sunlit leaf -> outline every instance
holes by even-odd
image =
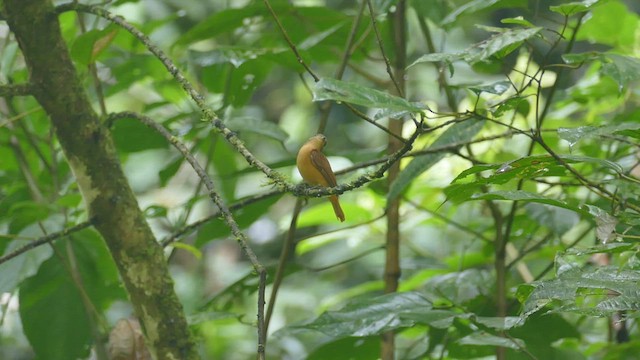
[[[601,0],[585,0],[583,1],[566,3],[564,4],[554,6],[550,6],[549,9],[554,12],[559,13],[566,16],[570,16],[579,13],[587,11],[594,6],[601,2]]]

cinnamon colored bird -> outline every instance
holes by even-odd
[[[297,167],[303,179],[310,185],[317,185],[327,187],[336,187],[337,183],[335,175],[331,168],[329,161],[321,151],[326,144],[327,140],[325,136],[321,134],[317,134],[309,139],[300,149],[297,156]],[[346,219],[340,205],[337,195],[331,195],[329,199],[333,207],[336,216],[342,222]]]

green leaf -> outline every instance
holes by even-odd
[[[509,349],[507,359],[528,359],[532,358],[541,359],[583,359],[583,357],[566,357],[565,354],[559,353],[557,344],[561,340],[578,339],[582,337],[583,330],[578,330],[575,325],[566,320],[561,314],[534,314],[526,318],[523,326],[509,330],[508,335],[523,340],[527,345],[526,349],[532,356],[522,356],[522,352]]]
[[[250,132],[263,135],[267,138],[271,138],[280,142],[284,142],[288,138],[288,134],[278,125],[275,123],[251,117],[233,117],[225,122],[231,130],[239,133],[246,132]]]
[[[128,153],[138,152],[153,149],[166,149],[169,145],[166,139],[139,121],[132,119],[120,119],[114,123],[112,130],[113,138],[117,148],[120,151]]]
[[[85,67],[94,62],[98,57],[113,40],[118,32],[118,28],[114,26],[110,26],[102,30],[91,30],[79,36],[74,42],[71,48],[70,52],[72,59]]]
[[[597,127],[591,126],[583,126],[575,128],[565,128],[561,127],[557,131],[560,138],[569,142],[570,146],[574,146],[579,141],[592,138],[612,135],[625,130],[636,130],[640,129],[640,123],[634,122],[625,122],[623,123],[606,125]]]
[[[514,190],[512,191],[497,191],[480,194],[477,194],[471,197],[471,200],[506,200],[511,201],[534,202],[555,206],[568,209],[585,216],[589,213],[581,208],[560,200],[550,198],[537,194],[520,190]]]
[[[531,27],[531,28],[535,27],[532,23],[527,20],[522,17],[524,16],[520,16],[516,17],[510,18],[505,18],[501,20],[501,23],[506,24],[513,24],[522,26],[527,27]]]
[[[474,45],[461,52],[455,53],[435,53],[423,55],[407,67],[408,68],[420,63],[427,62],[439,62],[443,61],[450,64],[452,62],[458,60],[463,60],[472,64],[478,62],[491,60],[493,58],[500,59],[514,51],[522,42],[535,36],[543,29],[539,27],[521,28],[514,29],[490,28],[498,33],[488,39]]]
[[[565,16],[570,16],[578,13],[585,12],[597,5],[602,0],[585,0],[578,2],[573,2],[555,6],[550,6],[550,10],[557,13],[561,14]]]
[[[219,11],[199,22],[193,27],[184,33],[176,42],[177,45],[187,45],[202,40],[211,39],[221,34],[233,31],[238,28],[242,27],[245,22],[251,22],[261,16],[268,19],[271,17],[263,3],[252,3],[248,5],[240,8],[231,8]],[[290,6],[282,1],[273,1],[271,5],[277,14],[290,8]]]
[[[533,28],[506,29],[484,41],[475,45],[467,50],[464,58],[466,62],[473,63],[490,59],[488,58],[494,57],[501,58],[507,55],[517,48],[522,42],[535,36],[543,29],[539,27]]]
[[[441,25],[445,25],[450,24],[454,22],[461,16],[467,14],[474,14],[480,11],[488,8],[494,5],[501,0],[473,0],[468,2],[467,2],[462,5],[457,7],[454,11],[449,14],[442,20]]]
[[[85,357],[89,354],[89,348],[91,341],[91,331],[86,310],[77,289],[74,285],[57,258],[52,258],[42,264],[37,274],[23,282],[20,292],[20,313],[25,334],[38,357],[54,360],[58,359],[62,360]],[[54,327],[56,331],[46,331]]]
[[[524,310],[525,315],[531,314],[543,306],[554,303],[561,306],[556,308],[563,311],[574,312],[585,315],[606,316],[615,311],[635,311],[640,310],[640,294],[637,285],[640,280],[640,274],[634,270],[621,269],[616,266],[601,266],[596,268],[584,267],[571,263],[564,263],[563,258],[557,258],[558,277],[554,279],[533,283],[534,289],[528,297],[525,303]],[[621,301],[612,303],[610,299],[620,297]]]
[[[267,209],[280,199],[282,195],[270,197],[246,206],[239,210],[233,212],[236,221],[242,230],[264,215],[266,209]],[[198,232],[195,246],[199,248],[211,241],[223,237],[230,235],[230,230],[226,223],[220,218],[215,218],[210,221],[198,229]]]
[[[602,64],[602,73],[614,79],[618,83],[620,93],[623,88],[640,79],[640,58],[614,54],[607,54],[606,57],[609,61]]]
[[[326,312],[311,322],[303,325],[291,326],[287,330],[311,330],[318,331],[335,338],[340,338],[350,336],[362,337],[381,334],[386,331],[412,326],[416,321],[403,318],[401,314],[423,309],[431,308],[431,302],[418,292],[404,292],[385,295],[372,298],[366,298],[352,301],[341,310]]]
[[[72,248],[75,259],[76,269],[81,279],[84,290],[96,310],[101,311],[115,299],[124,299],[124,294],[119,284],[116,270],[108,251],[99,236],[93,230],[86,230],[73,235],[77,240],[69,243],[59,242],[54,245],[61,257],[53,257],[42,263],[36,275],[25,280],[20,287],[20,314],[25,334],[38,357],[54,360],[58,359],[62,360],[86,357],[89,353],[92,337],[87,313],[96,316],[84,303],[77,287],[62,261],[67,262],[68,247]]]
[[[395,110],[404,110],[412,112],[420,112],[427,109],[426,105],[420,103],[410,102],[402,98],[377,90],[365,87],[356,83],[326,78],[324,78],[315,84],[313,91],[313,101],[324,101],[328,100],[341,101],[373,108],[383,108]]]
[[[331,354],[331,360],[344,360],[367,359],[374,359],[378,358],[380,351],[380,341],[378,337],[367,337],[365,338],[345,338],[325,343],[312,351],[306,359],[309,360],[326,360],[328,355]]]
[[[267,48],[248,46],[219,46],[213,50],[204,52],[192,50],[189,52],[194,63],[203,67],[207,67],[216,64],[222,64],[229,63],[235,68],[239,67],[247,61],[251,61],[268,54],[272,55],[281,53],[287,51],[285,48]]]
[[[602,209],[592,205],[586,205],[588,209],[590,214],[594,217],[596,224],[596,238],[604,243],[615,239],[616,237],[615,228],[618,223],[618,219]]]
[[[502,94],[512,87],[511,83],[508,81],[499,81],[494,83],[486,85],[480,86],[475,86],[469,87],[469,91],[470,90],[479,95],[480,93],[485,92],[498,95]]]
[[[525,343],[521,339],[501,337],[483,332],[475,332],[462,338],[457,342],[463,345],[488,346],[496,346],[510,348],[514,349],[525,348]]]
[[[158,172],[158,176],[160,180],[160,186],[165,187],[168,182],[178,171],[185,160],[181,155],[166,165],[163,169]]]
[[[611,242],[613,243],[601,244],[587,248],[571,248],[564,252],[564,255],[571,255],[580,256],[596,254],[601,253],[614,254],[618,254],[623,252],[630,251],[636,248],[636,244],[631,243],[627,243]]]
[[[580,64],[588,61],[599,60],[603,59],[602,53],[598,52],[584,52],[586,53],[581,53],[563,54],[561,57],[565,63],[571,65]]]
[[[333,34],[347,23],[342,22],[335,25],[324,31],[316,33],[299,43],[298,48],[303,50],[307,50],[313,47],[318,44],[329,36]]]
[[[9,224],[9,233],[16,234],[20,232],[28,226],[37,222],[42,221],[48,217],[51,210],[47,205],[30,201],[24,201],[12,205],[9,211],[9,216],[11,220]]]
[[[588,17],[582,23],[579,31],[576,36],[576,40],[581,41],[586,41],[593,44],[605,45],[613,48],[613,51],[625,54],[632,54],[637,43],[636,36],[638,25],[638,12],[633,10],[630,3],[621,1],[603,1],[600,5],[591,9]]]
[[[450,63],[454,61],[464,59],[466,53],[462,52],[458,53],[432,53],[423,55],[417,59],[407,67],[407,69],[412,67],[415,65],[426,62],[443,62]]]
[[[502,331],[512,329],[524,325],[524,319],[520,317],[514,316],[507,316],[505,317],[478,317],[474,320],[478,323],[493,329]]]
[[[528,115],[530,108],[529,102],[524,98],[519,96],[511,97],[499,104],[495,110],[492,110],[494,117],[499,118],[507,111],[515,110],[519,114],[521,114],[524,118]]]
[[[391,201],[396,198],[421,174],[445,157],[446,151],[441,151],[427,154],[423,156],[417,156],[403,169],[396,180],[392,183],[387,197],[387,201]],[[471,120],[457,123],[449,127],[427,150],[453,145],[457,148],[462,147],[465,143],[469,141],[481,130],[485,123],[484,120],[471,119]]]
[[[522,158],[505,163],[501,165],[491,164],[475,165],[459,174],[452,182],[452,184],[444,190],[448,200],[456,202],[461,202],[467,200],[484,185],[493,184],[504,184],[512,180],[531,179],[542,177],[548,177],[563,176],[567,175],[568,171],[558,160],[550,155],[535,155]],[[617,173],[623,173],[623,168],[618,164],[604,159],[575,155],[562,155],[558,157],[567,164],[586,163],[597,165],[605,169],[610,169]],[[493,173],[486,177],[482,177],[479,173],[494,170]]]
[[[0,264],[0,273],[3,274],[0,278],[0,293],[13,292],[20,282],[36,273],[41,263],[48,259],[52,254],[51,246],[39,246],[11,259]],[[28,244],[25,241],[15,240],[9,243],[3,255],[7,255],[20,248]]]

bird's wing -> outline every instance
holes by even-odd
[[[337,186],[337,182],[328,160],[320,151],[315,149],[310,152],[311,161],[314,166],[322,175],[327,182],[329,187],[333,187]]]

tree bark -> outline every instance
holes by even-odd
[[[158,359],[199,359],[195,344],[190,336],[181,303],[177,299],[162,250],[153,235],[139,207],[136,199],[122,171],[110,133],[100,122],[85,93],[69,55],[68,48],[62,37],[57,16],[50,0],[4,0],[3,12],[11,30],[15,35],[29,70],[32,92],[49,116],[53,124],[55,132],[81,191],[89,214],[95,227],[107,244],[128,292],[136,314],[143,325],[148,346]]]

